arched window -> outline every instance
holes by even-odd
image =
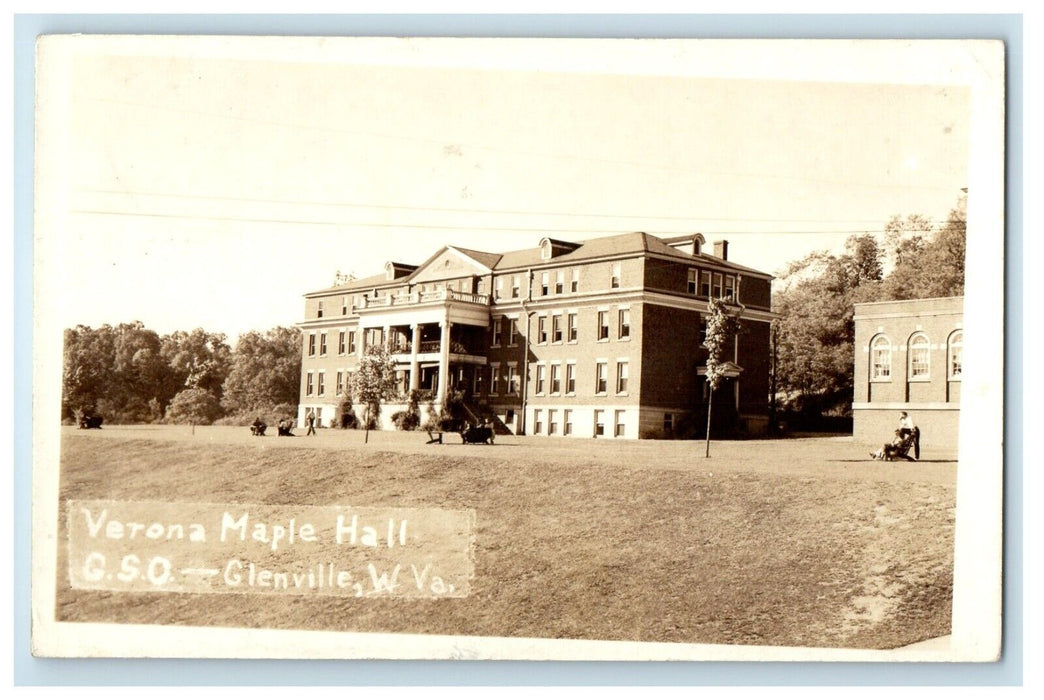
[[[948,342],[948,378],[955,380],[959,380],[962,375],[963,353],[963,331],[959,330],[952,333]]]
[[[928,337],[922,333],[918,333],[911,337],[908,345],[909,373],[908,375],[911,380],[921,380],[928,379],[930,375],[930,343]]]
[[[870,349],[871,361],[871,380],[889,380],[891,367],[891,345],[889,339],[882,335],[875,338],[871,343]]]

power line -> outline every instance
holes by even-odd
[[[548,232],[594,234],[613,234],[605,229],[587,229],[544,227],[515,227],[460,225],[414,224],[379,222],[353,222],[225,216],[212,216],[192,214],[171,214],[155,212],[139,212],[91,209],[73,209],[71,213],[88,215],[137,217],[194,220],[324,226],[358,228],[392,228],[430,230],[452,230],[518,232]],[[867,228],[860,229],[799,231],[776,230],[743,231],[723,230],[719,231],[701,230],[705,235],[801,235],[887,233],[884,228]],[[674,230],[660,229],[655,233],[685,235],[695,231],[679,229]],[[904,232],[933,232],[934,228],[922,229],[903,229]]]
[[[84,194],[108,194],[176,199],[279,204],[340,208],[360,208],[388,210],[460,213],[495,214],[518,216],[559,216],[585,218],[605,218],[651,220],[778,223],[818,223],[851,224],[867,223],[880,224],[880,219],[805,219],[686,216],[676,215],[606,214],[575,212],[533,211],[505,209],[483,209],[460,207],[427,207],[407,205],[374,204],[350,202],[331,202],[307,200],[259,198],[237,196],[194,194],[168,194],[136,190],[117,190],[93,188],[79,188],[73,192]],[[921,217],[926,220],[937,224],[946,223],[940,219]]]

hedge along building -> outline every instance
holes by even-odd
[[[874,443],[884,442],[898,426],[899,411],[907,411],[922,431],[922,444],[956,448],[959,423],[963,353],[963,296],[915,300],[854,304],[855,340],[853,426],[855,440]]]
[[[770,363],[771,276],[727,260],[728,241],[715,242],[712,255],[703,251],[704,236],[695,234],[665,239],[639,232],[575,242],[542,239],[537,247],[498,254],[445,245],[420,266],[388,262],[383,274],[306,294],[300,410],[300,419],[313,410],[323,426],[335,425],[343,388],[369,345],[386,342],[396,365],[400,398],[382,407],[382,422],[388,427],[392,413],[403,409],[409,390],[423,391],[422,411],[430,398],[437,407],[453,392],[459,392],[474,417],[489,418],[509,432],[559,436],[635,438],[673,431],[682,416],[705,410],[705,351],[701,347],[709,298],[731,299],[744,328],[732,344],[728,380],[715,393],[715,415],[739,431],[760,432],[767,424]]]

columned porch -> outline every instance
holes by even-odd
[[[385,343],[396,366],[398,387],[403,396],[414,390],[430,391],[439,406],[443,403],[451,391],[463,391],[470,395],[475,384],[475,367],[485,366],[487,358],[487,332],[489,321],[488,296],[462,293],[451,290],[439,290],[438,293],[413,294],[390,297],[386,303],[368,303],[360,312],[360,339],[357,349],[360,359],[372,343]]]

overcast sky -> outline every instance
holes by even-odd
[[[892,215],[920,214],[943,220],[968,182],[969,92],[960,86],[931,83],[813,80],[823,68],[772,70],[779,56],[750,53],[747,78],[738,78],[733,53],[708,66],[705,54],[679,56],[659,47],[647,53],[630,41],[619,54],[602,47],[566,53],[549,44],[491,44],[446,55],[436,45],[405,41],[383,53],[371,45],[336,51],[312,41],[304,52],[206,45],[90,43],[67,68],[68,129],[60,174],[65,207],[60,260],[50,261],[62,287],[61,320],[65,326],[141,321],[160,333],[200,327],[230,335],[302,321],[304,293],[332,285],[336,271],[375,275],[387,259],[418,264],[445,243],[495,252],[534,246],[544,234],[573,241],[637,230],[666,235],[700,231],[711,241],[727,237],[733,261],[772,273],[815,249],[840,249],[848,235],[879,231]],[[866,61],[841,52],[837,59]]]

